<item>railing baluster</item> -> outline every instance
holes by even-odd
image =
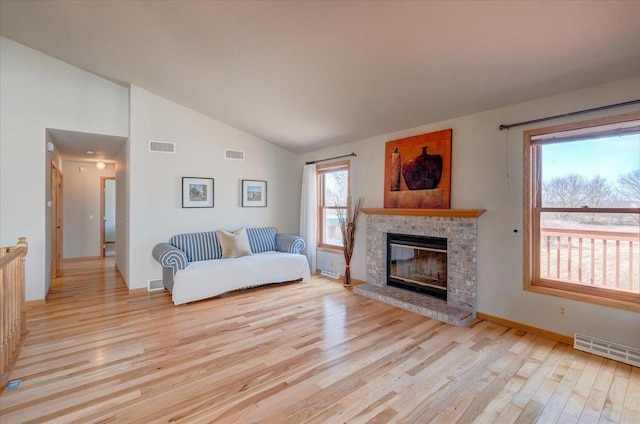
[[[559,278],[560,276],[560,236],[557,236],[556,239],[556,278]]]
[[[602,285],[606,287],[606,279],[607,271],[606,273],[607,257],[607,240],[603,238],[603,244],[602,242],[603,247],[602,249],[603,255],[602,253],[603,258],[602,275]]]
[[[583,238],[581,237],[579,238],[578,255],[578,280],[581,284],[582,282],[582,270],[583,250]]]
[[[628,253],[629,257],[629,278],[628,282],[629,286],[628,287],[630,291],[633,286],[633,270],[634,272],[633,263],[633,241],[629,241],[629,249]]]
[[[571,280],[571,273],[572,269],[571,265],[572,257],[572,237],[568,237],[568,256],[567,260],[568,276],[568,280]]]
[[[8,312],[9,312],[8,342],[9,346],[13,348],[15,341],[15,332],[16,310],[15,297],[16,299],[15,280],[15,262],[11,262],[8,267],[9,273],[9,293],[10,295],[8,300],[10,304]]]
[[[595,260],[595,240],[596,239],[592,238],[590,239],[591,253],[590,269],[591,273],[590,278],[590,283],[594,285],[594,281],[595,267],[594,268]]]
[[[616,272],[615,283],[617,288],[621,287],[620,286],[620,240],[616,240]]]
[[[547,265],[547,269],[546,276],[550,278],[550,264],[551,258],[550,260],[551,240],[551,236],[547,235],[546,238],[546,247]]]

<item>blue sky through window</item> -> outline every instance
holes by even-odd
[[[561,177],[571,174],[578,174],[590,178],[599,175],[607,179],[610,183],[615,184],[618,176],[640,168],[640,134],[622,136],[552,144],[545,145],[542,149],[543,182],[547,182],[554,178]]]

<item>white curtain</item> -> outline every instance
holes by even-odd
[[[304,239],[306,246],[303,252],[307,257],[311,273],[316,272],[316,256],[317,234],[317,193],[316,168],[316,164],[311,164],[304,167],[303,174],[300,215],[300,236]]]

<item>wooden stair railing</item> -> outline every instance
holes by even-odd
[[[25,237],[20,237],[17,246],[0,248],[0,377],[0,393],[3,389],[8,379],[11,368],[18,356],[26,331],[25,284],[25,260],[28,250],[28,245]]]

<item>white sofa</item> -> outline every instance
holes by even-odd
[[[293,281],[307,281],[311,276],[306,256],[299,254],[305,246],[303,239],[297,236],[277,234],[274,227],[246,228],[252,255],[233,258],[222,259],[222,250],[217,233],[213,231],[198,233],[180,234],[172,237],[169,243],[160,243],[153,248],[153,257],[163,266],[163,286],[172,293],[173,304],[179,305],[216,296],[230,291],[274,283]]]

